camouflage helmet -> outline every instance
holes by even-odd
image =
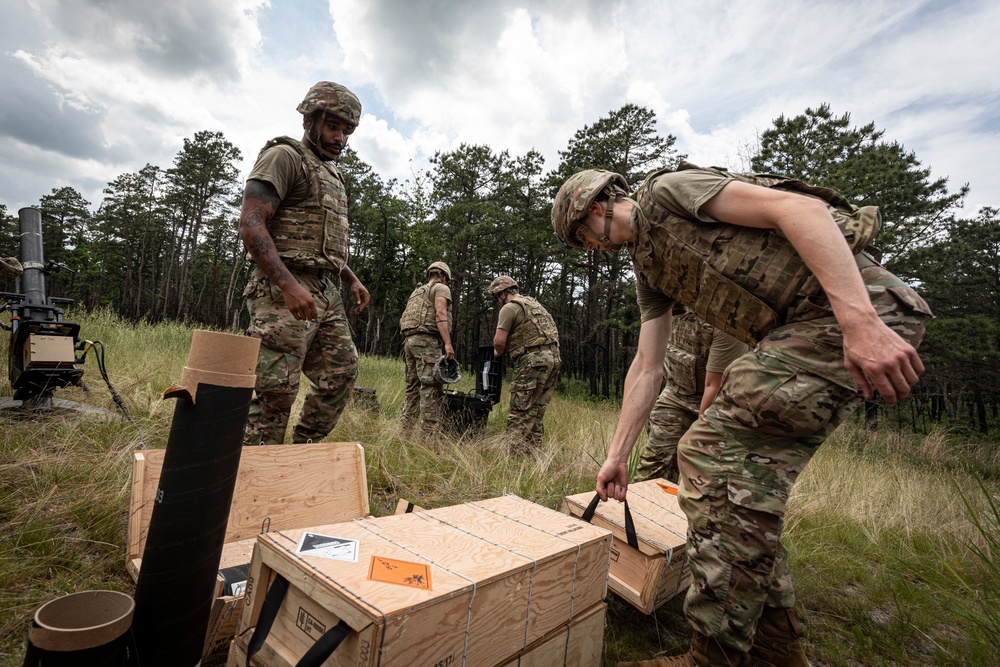
[[[450,269],[446,263],[438,261],[431,264],[427,269],[426,273],[429,273],[433,270],[437,270],[443,273],[447,278],[449,283],[451,280],[451,273]]]
[[[453,384],[459,382],[461,378],[460,368],[458,362],[454,358],[448,359],[446,355],[441,355],[433,366],[432,373],[433,378],[440,384]]]
[[[579,247],[583,244],[576,237],[577,228],[587,215],[591,205],[602,191],[611,186],[613,190],[627,191],[628,185],[624,177],[617,173],[605,170],[590,169],[578,172],[565,181],[559,190],[554,200],[551,215],[553,230],[557,238],[567,247]]]
[[[517,282],[511,277],[506,275],[502,275],[494,279],[489,286],[488,290],[492,297],[496,297],[503,291],[512,287],[516,288],[519,287]]]
[[[304,115],[309,115],[317,111],[323,111],[340,119],[350,125],[352,129],[358,125],[362,109],[361,103],[355,94],[345,87],[333,82],[322,81],[313,85],[297,108],[298,112]]]

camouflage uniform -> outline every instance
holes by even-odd
[[[685,614],[698,632],[741,651],[749,651],[763,606],[791,609],[795,602],[785,550],[780,541],[785,505],[794,482],[818,447],[863,400],[844,363],[843,335],[819,283],[786,239],[778,231],[696,222],[693,214],[682,215],[664,201],[670,186],[655,183],[664,171],[649,176],[634,196],[641,209],[635,242],[630,245],[640,291],[655,292],[681,300],[703,319],[750,344],[758,343],[755,351],[736,360],[724,374],[718,399],[679,441],[678,459],[681,477],[680,504],[689,519],[688,558],[694,579],[685,602]],[[883,322],[915,347],[919,344],[930,308],[911,288],[860,252],[878,230],[878,212],[873,207],[855,208],[834,192],[777,177],[734,175],[718,170],[705,170],[713,195],[733,178],[768,186],[777,185],[824,199],[853,250],[872,303]],[[714,271],[690,272],[699,263],[713,267]]]
[[[675,300],[685,304],[702,320],[757,348],[741,356],[725,371],[718,398],[680,440],[678,457],[681,479],[679,501],[689,520],[687,555],[694,580],[685,599],[685,613],[697,633],[688,657],[694,659],[705,638],[736,651],[744,662],[754,642],[757,620],[791,608],[795,602],[785,549],[780,542],[786,503],[795,481],[818,447],[863,400],[844,362],[843,334],[819,282],[781,231],[720,223],[702,212],[701,207],[733,180],[788,190],[823,200],[852,250],[872,304],[882,322],[915,347],[920,343],[930,308],[913,290],[862,252],[881,226],[876,207],[854,207],[838,193],[778,176],[733,174],[682,163],[677,174],[664,169],[649,175],[633,196],[630,251],[633,261],[643,322],[660,317]],[[564,184],[553,207],[553,226],[565,244],[603,187],[621,194],[625,181],[613,172],[592,171],[579,173]],[[793,636],[784,640],[801,652]]]
[[[689,520],[688,557],[694,580],[685,602],[685,613],[697,630],[742,650],[749,650],[763,607],[791,609],[795,603],[785,547],[781,543],[785,504],[800,473],[826,437],[864,401],[843,363],[842,333],[827,303],[810,303],[807,318],[771,330],[755,351],[736,360],[724,375],[719,398],[680,440],[678,454],[682,483],[679,501]],[[876,265],[861,270],[879,318],[914,347],[920,343],[929,309],[917,295],[891,273]]]
[[[358,359],[341,297],[339,273],[347,263],[347,201],[343,179],[337,166],[319,159],[302,142],[286,137],[278,137],[265,145],[249,178],[273,183],[276,178],[264,165],[278,158],[271,151],[291,152],[299,161],[284,159],[288,182],[303,177],[307,194],[303,200],[287,206],[285,199],[267,225],[281,258],[295,278],[313,295],[319,316],[316,322],[297,321],[287,309],[282,292],[259,267],[254,269],[244,294],[252,320],[247,334],[261,339],[255,396],[251,404],[246,444],[282,444],[290,412],[298,392],[300,375],[304,372],[311,382],[299,420],[293,430],[293,442],[320,441],[335,427],[351,394],[358,373]]]
[[[503,308],[518,308],[524,313],[524,320],[514,326],[507,339],[507,351],[513,361],[514,369],[510,392],[510,401],[508,419],[508,431],[517,436],[522,444],[530,449],[540,447],[544,430],[544,415],[557,382],[561,368],[558,333],[553,319],[546,309],[535,299],[518,294]]]
[[[664,363],[665,386],[658,397],[648,420],[649,435],[638,472],[638,479],[664,478],[677,482],[679,473],[677,463],[677,442],[699,416],[707,372],[720,373],[735,359],[748,350],[747,346],[708,324],[701,322],[688,310],[674,316],[672,320],[671,337]]]
[[[451,290],[442,282],[428,282],[418,287],[412,292],[400,321],[401,332],[404,337],[404,355],[406,388],[404,394],[404,403],[401,416],[403,428],[412,428],[419,419],[421,430],[429,435],[441,431],[444,414],[444,398],[443,385],[434,378],[433,367],[444,351],[442,338],[437,328],[434,300],[439,296],[444,296],[449,303],[448,314],[448,327],[451,331]]]

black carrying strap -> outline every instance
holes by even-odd
[[[277,575],[267,592],[253,633],[248,644],[246,666],[251,667],[251,659],[262,647],[271,629],[289,585],[288,581],[282,575]]]
[[[627,500],[623,500],[624,507],[625,527],[627,543],[634,549],[638,549],[638,542],[634,524]],[[600,498],[599,494],[596,494],[580,518],[585,521],[590,523],[596,511]]]
[[[276,578],[267,592],[257,623],[248,645],[246,666],[251,667],[251,658],[263,647],[289,586],[288,580],[277,574]],[[351,631],[351,627],[342,619],[336,626],[322,635],[297,663],[295,667],[318,667],[329,658]]]
[[[341,620],[335,627],[325,633],[315,643],[297,663],[295,667],[318,667],[325,662],[352,630],[345,620]]]

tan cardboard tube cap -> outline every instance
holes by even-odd
[[[256,338],[201,330],[194,331],[188,359],[182,373],[180,385],[173,385],[164,392],[164,398],[174,397],[185,392],[189,395],[191,401],[195,403],[198,384],[202,383],[228,387],[254,388],[256,380],[255,370],[261,340]]]
[[[130,628],[135,605],[131,596],[115,591],[100,590],[79,592],[58,598],[45,604],[36,611],[34,627],[29,630],[29,639],[34,646],[49,651],[78,651],[104,645],[116,639]]]

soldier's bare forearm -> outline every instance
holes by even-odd
[[[244,236],[244,243],[259,268],[264,271],[275,284],[281,285],[292,277],[280,257],[277,251],[272,238],[265,228],[260,228],[259,232],[249,235],[249,239]]]

